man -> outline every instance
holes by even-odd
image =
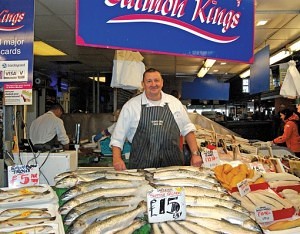
[[[111,143],[113,155],[113,165],[116,170],[125,170],[126,166],[121,156],[121,152],[126,137],[132,144],[129,161],[129,168],[136,169],[155,167],[162,167],[176,165],[184,165],[183,156],[179,146],[180,133],[184,136],[192,153],[190,165],[200,167],[202,163],[202,159],[199,153],[194,133],[195,127],[191,122],[186,111],[178,99],[162,92],[163,80],[160,72],[152,68],[144,72],[142,84],[144,91],[143,93],[131,99],[123,106],[114,131],[111,138]]]
[[[67,136],[63,121],[60,117],[61,117],[64,111],[62,106],[59,104],[54,104],[50,109],[50,110],[33,121],[30,127],[30,139],[34,145],[42,145],[52,147],[58,143],[62,145],[65,150],[69,149],[69,137]]]

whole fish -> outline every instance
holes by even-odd
[[[210,174],[213,174],[213,171],[210,169],[202,167],[198,168],[200,167],[186,166],[170,166],[168,167],[152,168],[148,168],[144,169],[145,171],[152,172],[166,171],[171,170],[186,170],[193,171],[202,172]]]
[[[261,229],[259,225],[251,218],[247,215],[243,213],[224,207],[196,207],[186,206],[186,211],[187,215],[199,217],[203,217],[219,219],[220,220],[224,219],[231,223],[240,225],[241,226],[250,230],[257,231],[261,231]]]
[[[175,222],[182,226],[192,231],[197,234],[221,234],[222,232],[215,231],[211,229],[204,225],[200,225],[196,223],[188,221],[177,221]]]
[[[47,208],[9,208],[11,209],[6,209],[1,212],[0,213],[0,217],[5,218],[9,218],[24,217],[36,217],[34,218],[41,217],[51,217],[51,214],[49,213]]]
[[[132,206],[136,206],[139,202],[143,200],[144,199],[137,196],[117,196],[115,197],[102,197],[83,203],[76,206],[72,209],[65,215],[64,220],[63,220],[65,225],[70,225],[76,218],[85,213],[95,208],[96,207],[102,207],[123,206],[127,205]]]
[[[124,188],[104,189],[96,189],[90,192],[85,193],[77,196],[71,199],[62,205],[59,209],[60,214],[64,215],[68,213],[71,209],[80,204],[101,197],[108,197],[121,196],[121,195],[125,196],[134,195],[144,197],[146,196],[146,191],[151,190],[146,186],[142,186],[138,188]]]
[[[168,221],[167,224],[174,230],[176,234],[197,234],[197,233],[186,228],[185,226],[181,225],[180,225],[174,221]]]
[[[124,212],[129,210],[130,206],[116,206],[114,207],[102,207],[96,208],[85,213],[81,215],[77,218],[74,221],[69,227],[67,230],[66,234],[78,234],[83,233],[84,230],[93,223],[100,220],[103,220],[117,214],[124,213]]]
[[[92,191],[99,188],[107,189],[110,188],[124,188],[137,187],[139,186],[144,182],[140,181],[118,180],[114,179],[108,180],[110,179],[99,179],[89,182],[85,182],[72,187],[62,194],[59,198],[63,201],[71,200],[70,199],[81,194]]]
[[[73,176],[75,177],[82,174],[89,174],[94,173],[98,170],[78,170],[74,171],[62,172],[63,173],[58,174],[54,177],[54,181],[57,182],[62,179],[69,176]]]
[[[135,233],[133,232],[137,230],[146,224],[146,222],[140,219],[136,219],[138,220],[134,220],[132,224],[125,228],[121,230],[116,232],[115,234],[130,234]]]
[[[56,182],[55,187],[58,188],[70,188],[74,186],[83,182],[88,182],[103,178],[110,179],[117,179],[133,181],[136,180],[140,180],[145,181],[145,177],[144,176],[128,174],[124,173],[119,173],[115,171],[107,172],[109,171],[96,171],[98,172],[87,174],[83,174],[75,176],[67,176]]]
[[[164,234],[176,234],[176,233],[172,227],[170,226],[165,222],[161,222],[160,224],[159,222],[159,225],[161,229]]]
[[[217,206],[221,206],[241,212],[245,214],[250,215],[249,211],[240,205],[235,203],[235,202],[230,201],[214,197],[200,196],[185,196],[185,199],[186,205],[193,206],[213,206],[211,207]]]
[[[252,230],[248,229],[236,224],[233,224],[229,222],[224,219],[220,220],[212,218],[200,217],[196,217],[187,215],[186,217],[186,221],[194,222],[198,224],[199,225],[204,226],[208,228],[217,232],[229,234],[235,233],[248,234],[254,234],[263,233],[262,229],[258,230]],[[179,222],[183,225],[186,225],[182,222]],[[191,226],[191,223],[189,223],[188,226]]]
[[[130,211],[126,212],[122,214],[116,215],[101,221],[98,221],[94,223],[87,228],[84,233],[87,234],[93,234],[98,233],[96,234],[112,233],[125,228],[129,226],[133,221],[136,217],[140,217],[141,216],[145,213],[147,209],[146,202],[142,201],[136,208]]]
[[[158,223],[153,223],[151,224],[152,232],[154,234],[162,234],[162,231],[161,231],[159,226]]]
[[[39,192],[46,192],[44,191],[48,189],[43,186],[39,185],[35,185],[31,186],[27,186],[18,188],[8,189],[1,189],[0,187],[0,199],[3,199],[15,196],[23,195],[27,194],[31,194]]]
[[[215,178],[215,177],[209,175],[201,172],[199,171],[192,171],[180,169],[178,170],[174,170],[160,171],[152,173],[153,175],[153,179],[160,180],[168,179],[181,178],[192,178],[204,180],[212,183],[219,184],[219,183]]]
[[[198,196],[203,196],[214,197],[230,201],[237,203],[239,203],[239,201],[226,192],[209,189],[198,187],[184,187],[186,197],[187,196],[195,196],[195,194]]]
[[[177,178],[175,179],[158,180],[154,180],[152,183],[155,185],[175,186],[184,187],[189,187],[187,186],[196,187],[200,187],[208,189],[212,189],[215,190],[220,191],[224,190],[220,185],[216,184],[203,180],[201,180],[193,178]]]
[[[31,201],[39,199],[43,199],[49,197],[50,191],[48,190],[44,192],[32,192],[27,194],[19,195],[14,196],[3,199],[0,199],[0,204],[10,204],[20,202],[24,202]]]
[[[43,224],[47,222],[52,221],[56,219],[56,217],[52,217],[48,218],[27,218],[13,219],[3,220],[5,221],[0,221],[0,229],[2,228],[6,228],[17,227],[31,225]]]
[[[50,225],[36,225],[38,226],[27,227],[15,229],[12,231],[1,231],[0,233],[3,234],[46,234],[44,233],[51,234],[56,234],[56,232],[52,226]]]

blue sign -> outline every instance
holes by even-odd
[[[185,99],[190,99],[211,100],[229,100],[229,92],[230,84],[228,83],[218,82],[218,80],[212,75],[207,74],[202,78],[195,78],[193,82],[183,82],[182,85],[182,98]]]
[[[33,31],[34,21],[34,0],[1,0],[0,11],[0,85],[4,82],[25,82],[33,80],[33,47],[34,35]]]
[[[228,60],[249,63],[253,62],[254,13],[254,0],[155,0],[77,0],[76,44],[85,46],[133,50],[166,54],[187,56],[212,58],[220,60]]]

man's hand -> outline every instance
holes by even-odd
[[[113,165],[114,169],[118,171],[125,170],[127,169],[125,164],[123,160],[120,158],[115,158],[114,156],[113,161]]]
[[[199,154],[199,156],[195,155],[192,155],[191,160],[190,162],[191,166],[197,167],[201,167],[202,163],[203,164],[202,158]]]

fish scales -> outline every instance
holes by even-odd
[[[101,221],[98,221],[89,226],[84,232],[86,234],[93,234],[98,233],[96,234],[112,233],[120,230],[130,225],[136,217],[138,217],[142,215],[146,212],[147,208],[145,202],[140,202],[136,209],[126,212],[122,214],[116,215]]]
[[[65,215],[64,219],[64,223],[65,225],[69,225],[79,216],[95,208],[96,207],[101,207],[122,206],[127,205],[134,206],[135,206],[143,199],[139,197],[133,196],[117,196],[115,197],[101,197],[84,203],[80,204],[72,209]]]
[[[83,233],[84,230],[89,226],[96,221],[102,220],[110,217],[114,215],[122,213],[129,210],[130,206],[115,206],[113,207],[102,207],[96,208],[85,213],[76,218],[71,224],[67,230],[66,234],[76,234]]]

